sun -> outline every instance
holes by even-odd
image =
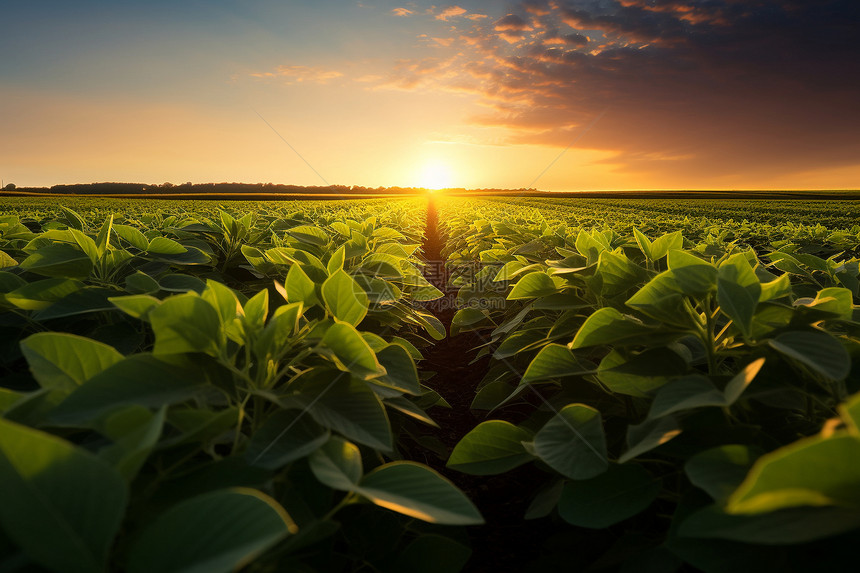
[[[418,183],[419,186],[430,190],[438,190],[452,187],[453,178],[451,169],[446,163],[435,161],[425,163],[420,173]]]

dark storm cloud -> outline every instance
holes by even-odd
[[[568,145],[582,126],[606,109],[605,119],[578,145],[620,152],[620,163],[634,171],[668,170],[680,175],[708,172],[730,177],[752,172],[778,174],[860,163],[860,3],[855,0],[803,1],[741,0],[581,0],[569,2],[528,0],[491,24],[464,32],[461,47],[472,49],[472,66],[462,66],[456,89],[482,94],[494,112],[475,119],[475,123],[511,129],[510,142]]]

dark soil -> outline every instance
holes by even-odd
[[[469,529],[473,553],[465,572],[502,571],[522,571],[539,556],[542,541],[554,533],[555,529],[549,520],[525,521],[523,516],[537,488],[545,481],[539,470],[530,464],[498,476],[472,476],[447,469],[443,460],[428,455],[429,464],[449,478],[475,502],[486,521],[485,525]],[[431,413],[441,428],[435,435],[451,450],[461,438],[483,420],[469,409],[477,386],[489,369],[490,357],[484,357],[472,364],[476,353],[474,349],[485,342],[479,334],[465,333],[438,342],[423,351],[426,359],[422,363],[422,369],[436,373],[428,384],[450,403],[452,409],[434,408]],[[455,312],[456,290],[447,288],[448,276],[441,253],[446,241],[439,228],[438,214],[434,200],[430,197],[428,201],[427,222],[423,254],[428,264],[427,278],[445,294],[445,298],[426,307],[449,328]]]

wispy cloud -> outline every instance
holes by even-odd
[[[447,21],[454,17],[461,16],[467,13],[467,10],[459,6],[451,6],[444,9],[438,14],[434,17],[438,20]]]
[[[401,17],[406,17],[411,15],[414,13],[413,11],[403,7],[396,7],[390,11],[396,16]]]
[[[271,72],[259,72],[250,74],[252,77],[265,79],[280,78],[286,81],[286,83],[314,83],[323,84],[335,79],[345,76],[342,72],[318,67],[298,65],[281,65]]]

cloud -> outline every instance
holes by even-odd
[[[447,21],[450,19],[467,13],[467,10],[461,7],[457,6],[451,6],[446,8],[441,12],[434,17],[438,20]]]
[[[486,111],[472,118],[475,126],[500,128],[508,132],[506,143],[568,146],[593,119],[606,112],[599,122],[576,146],[613,152],[613,168],[633,173],[670,172],[677,176],[729,182],[750,173],[777,175],[857,164],[860,150],[860,42],[855,41],[860,5],[852,0],[666,0],[658,3],[647,0],[530,0],[513,6],[509,13],[493,21],[475,21],[451,43],[463,56],[410,70],[402,69],[390,80],[402,89],[440,89],[472,94]]]
[[[494,27],[495,31],[531,31],[533,28],[528,25],[520,16],[513,14],[508,14],[495,22]]]
[[[401,17],[406,17],[412,15],[413,11],[406,8],[401,7],[396,7],[390,11],[396,16]]]
[[[324,84],[330,81],[345,76],[342,72],[334,70],[330,70],[319,67],[314,67],[298,65],[280,65],[272,72],[266,72],[250,73],[252,77],[265,79],[278,78],[283,78],[288,84],[303,83],[311,83]]]

